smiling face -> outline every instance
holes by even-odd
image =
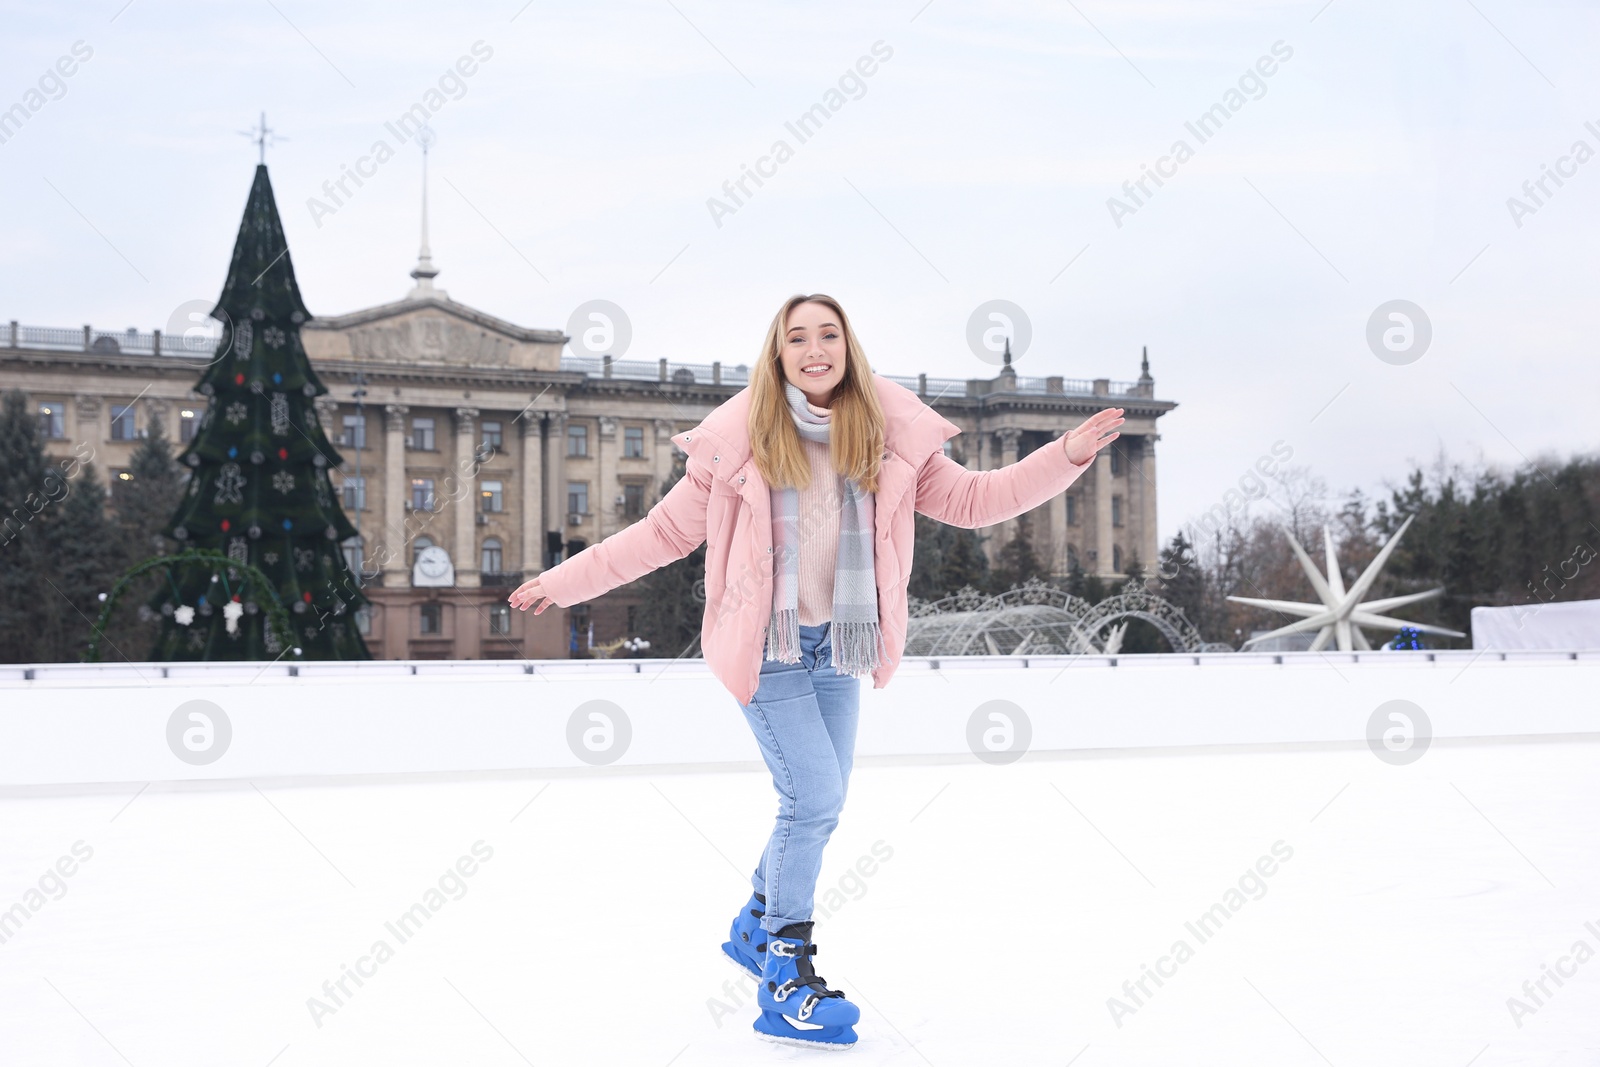
[[[834,390],[844,379],[846,364],[846,342],[839,315],[828,305],[814,302],[797,304],[788,315],[782,353],[782,367],[785,378],[805,394],[810,403],[820,407],[830,406]]]

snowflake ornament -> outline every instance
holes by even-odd
[[[295,480],[293,475],[287,471],[279,471],[274,474],[272,481],[273,487],[279,492],[285,494],[289,493],[295,487]]]
[[[181,625],[188,626],[192,624],[195,615],[195,611],[194,607],[187,605],[181,605],[174,610],[173,615],[174,621]]]
[[[1292,534],[1285,531],[1291,547],[1322,603],[1305,603],[1227,595],[1226,600],[1269,609],[1279,614],[1301,616],[1301,620],[1251,638],[1242,644],[1242,651],[1271,638],[1315,630],[1317,634],[1307,650],[1319,653],[1333,641],[1341,652],[1373,650],[1361,627],[1397,631],[1408,627],[1420,632],[1460,638],[1468,635],[1441,627],[1390,618],[1388,613],[1398,607],[1443,595],[1444,587],[1373,600],[1364,599],[1415,515],[1406,519],[1347,591],[1332,536],[1326,523],[1323,530],[1327,575],[1322,574]]]

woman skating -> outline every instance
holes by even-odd
[[[961,430],[907,389],[871,371],[840,304],[823,293],[789,298],[775,316],[747,387],[720,405],[699,426],[672,438],[687,454],[685,475],[643,519],[521,585],[509,598],[519,610],[572,607],[707,546],[702,652],[711,670],[735,696],[762,752],[781,802],[774,829],[752,876],[753,894],[734,921],[723,953],[759,980],[757,1032],[788,1043],[839,1048],[854,1044],[859,1010],[841,991],[828,989],[810,963],[813,897],[823,852],[844,804],[853,759],[861,677],[885,687],[904,649],[915,512],[967,529],[988,526],[1027,512],[1064,491],[1117,435],[1123,409],[1103,409],[1056,441],[999,470],[971,472],[944,454],[943,443]]]

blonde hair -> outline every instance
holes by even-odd
[[[748,428],[751,451],[759,472],[770,487],[806,488],[810,481],[810,468],[786,395],[782,358],[789,313],[798,305],[810,302],[822,303],[836,313],[846,341],[845,377],[835,389],[830,404],[830,457],[833,469],[845,475],[867,492],[877,493],[884,443],[884,416],[870,367],[845,313],[835,298],[820,294],[790,296],[774,316],[761,352],[750,374],[751,399]]]

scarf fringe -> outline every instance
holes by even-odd
[[[870,675],[880,665],[879,652],[881,633],[877,622],[834,622],[829,631],[833,662],[838,671],[858,678]]]
[[[790,663],[798,663],[800,658],[799,651],[798,608],[786,608],[774,611],[769,625],[768,642],[766,659]]]

